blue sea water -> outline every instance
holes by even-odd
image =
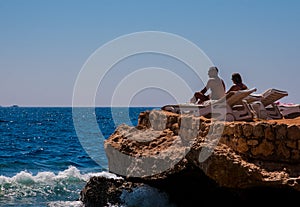
[[[43,207],[47,206],[51,207],[66,206],[80,207],[83,204],[78,200],[80,192],[90,177],[94,175],[102,176],[115,177],[115,175],[108,172],[105,152],[101,149],[96,155],[102,159],[101,165],[87,152],[95,146],[92,145],[83,147],[78,135],[79,128],[74,127],[74,115],[72,112],[72,107],[0,107],[0,207],[6,206],[27,207],[31,206],[38,207]],[[134,126],[137,124],[139,112],[155,109],[152,107],[138,107],[120,108],[98,107],[94,109],[83,108],[81,113],[82,117],[93,111],[97,121],[97,125],[105,140],[111,135],[119,124],[124,123]],[[167,199],[162,199],[163,195],[157,192],[156,189],[143,189],[135,189],[130,195],[123,195],[124,201],[129,206],[166,206],[168,202]],[[160,197],[159,203],[153,204],[153,197],[148,201],[142,196],[151,194]]]

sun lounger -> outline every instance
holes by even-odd
[[[225,120],[229,121],[242,120],[248,120],[253,119],[253,112],[246,101],[242,100],[252,93],[256,91],[256,87],[248,90],[234,91],[229,92],[225,96],[218,100],[214,101],[208,101],[201,104],[189,104],[191,103],[186,104],[166,105],[161,108],[163,110],[170,111],[176,113],[182,114],[187,113],[193,114],[197,116],[203,116],[209,118],[214,118],[218,120]]]
[[[280,112],[284,118],[290,119],[295,118],[299,116],[300,116],[300,104],[279,104],[278,107]]]
[[[283,118],[283,116],[276,103],[278,100],[288,95],[288,92],[272,88],[267,90],[261,94],[251,94],[247,97],[245,99],[250,105],[252,109],[256,112],[257,118],[266,119],[279,119]]]

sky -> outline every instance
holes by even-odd
[[[289,95],[279,101],[286,103],[300,103],[299,86],[300,69],[299,65],[300,55],[300,0],[188,0],[184,1],[168,0],[125,0],[7,0],[0,0],[0,106],[10,106],[15,104],[21,106],[72,106],[75,99],[77,104],[88,105],[92,102],[98,106],[160,106],[171,103],[188,101],[194,91],[201,90],[205,83],[208,67],[206,60],[220,69],[219,75],[224,79],[227,90],[231,85],[231,73],[238,72],[242,75],[244,83],[250,88],[257,87],[257,93],[261,93],[270,88],[288,91]],[[134,34],[142,34],[143,41],[140,45],[168,51],[174,49],[177,58],[163,54],[158,51],[126,55],[121,59],[115,59],[119,53],[126,52],[128,48],[138,46],[140,40]],[[191,58],[200,61],[199,67],[192,68],[179,60]],[[165,40],[148,41],[148,32],[169,37]],[[190,43],[201,50],[202,54],[182,48]],[[173,45],[167,45],[169,38],[177,38]],[[108,68],[103,65],[106,60],[114,60]],[[90,74],[87,68],[93,63],[94,72]],[[125,37],[133,37],[129,42]],[[208,59],[202,61],[203,56]]]

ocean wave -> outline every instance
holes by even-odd
[[[55,202],[49,202],[48,205],[50,207],[84,207],[84,204],[80,201],[57,201]]]
[[[22,171],[11,177],[4,176],[0,176],[0,206],[5,203],[5,206],[24,206],[25,204],[31,206],[40,206],[37,204],[47,203],[51,202],[51,206],[58,206],[61,202],[65,201],[72,202],[78,201],[80,192],[90,177],[95,176],[104,176],[110,178],[119,179],[121,178],[109,172],[101,171],[103,172],[81,174],[80,170],[73,166],[70,166],[69,168],[56,174],[52,172],[48,171],[40,172],[35,175],[31,173],[26,171]]]
[[[123,178],[106,171],[82,174],[75,166],[69,166],[66,170],[55,173],[48,171],[40,172],[34,175],[31,173],[26,171],[22,171],[11,177],[4,176],[0,176],[0,207],[6,207],[10,206],[21,207],[84,207],[83,203],[79,200],[80,196],[80,192],[84,187],[89,179],[93,176],[100,176],[115,179],[123,179]],[[164,193],[155,188],[148,186],[146,186],[133,189],[131,192],[124,191],[121,196],[121,200],[125,203],[121,206],[107,205],[111,207],[128,207],[133,206],[150,207],[154,206],[161,207],[174,207],[170,202],[169,204],[168,196]]]

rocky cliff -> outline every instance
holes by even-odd
[[[287,202],[300,201],[300,118],[277,120],[255,120],[247,122],[223,122],[185,114],[177,114],[160,110],[140,112],[138,126],[120,125],[106,141],[105,146],[110,171],[122,177],[122,181],[110,180],[95,177],[91,179],[81,193],[81,199],[86,206],[96,206],[100,203],[122,203],[119,197],[123,190],[131,191],[134,186],[149,185],[166,192],[177,206],[193,205],[211,196],[220,198],[229,203],[245,201],[249,202],[258,199],[266,201],[283,201]],[[219,199],[212,199],[209,203],[218,203]]]

